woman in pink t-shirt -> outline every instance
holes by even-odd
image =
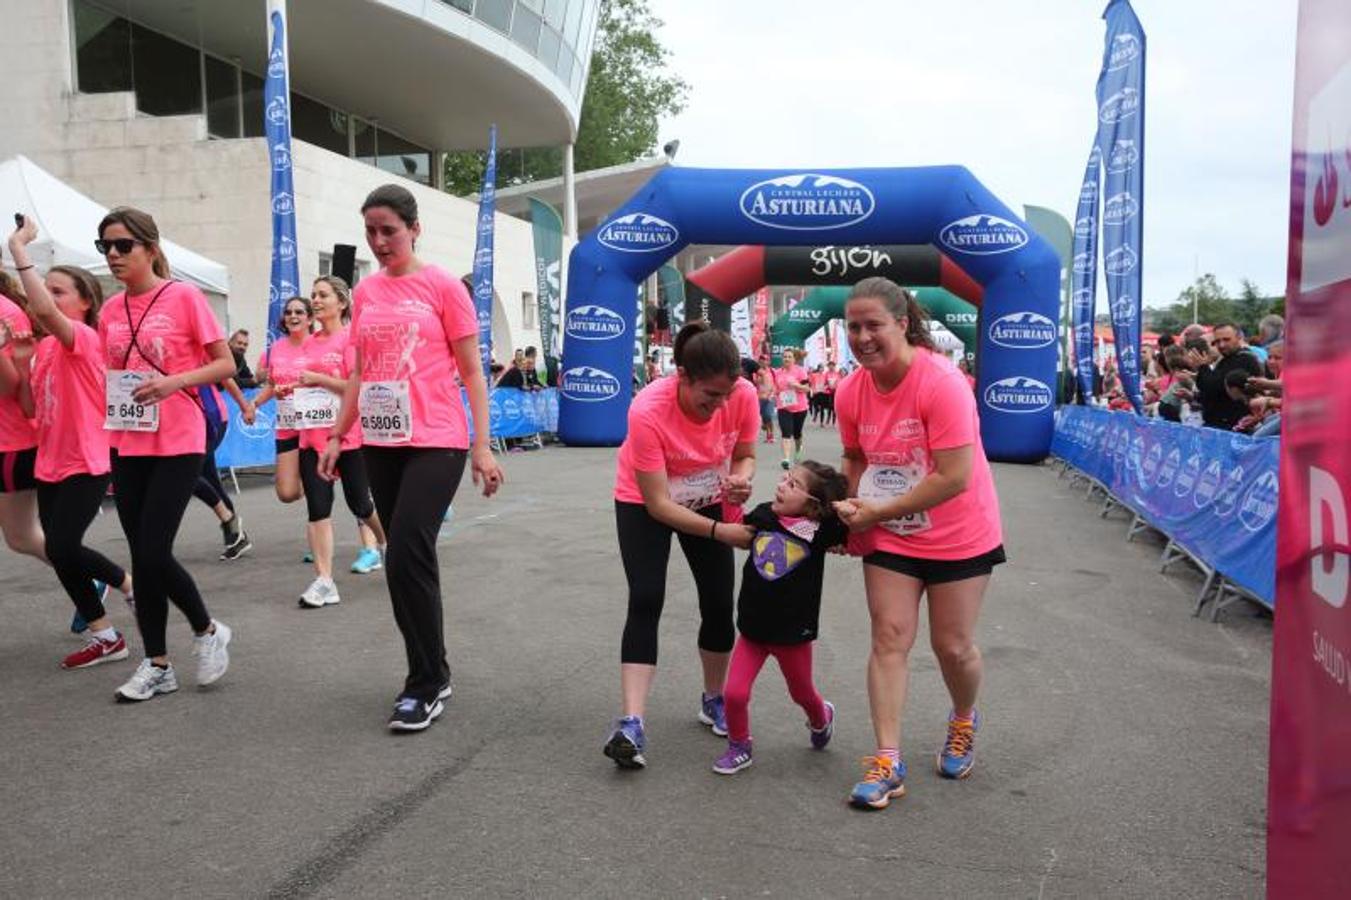
[[[783,457],[781,464],[784,470],[791,468],[792,464],[800,459],[803,447],[803,430],[809,406],[808,399],[809,384],[807,371],[797,363],[797,352],[791,349],[784,349],[782,356],[782,366],[773,370],[776,398],[777,415],[781,439]]]
[[[211,617],[193,579],[173,556],[173,543],[203,464],[207,439],[206,411],[197,390],[232,377],[236,368],[220,327],[203,294],[191,285],[172,280],[154,220],[146,212],[119,206],[101,220],[95,248],[106,256],[112,275],[126,287],[103,306],[98,320],[106,367],[105,425],[113,448],[112,479],[119,518],[130,547],[136,588],[136,612],[146,657],[116,695],[125,702],[143,701],[178,689],[177,677],[167,655],[166,628],[170,600],[183,612],[194,630],[198,685],[215,683],[228,669],[231,629]]]
[[[10,549],[45,562],[44,539],[38,520],[34,469],[37,451],[37,434],[33,424],[20,407],[17,394],[19,381],[16,373],[10,388],[0,387],[0,533]],[[22,292],[6,273],[0,270],[0,327],[21,340],[0,349],[0,356],[12,363],[15,345],[31,346],[32,326],[24,310],[16,300],[23,301]]]
[[[261,407],[270,399],[276,398],[274,425],[275,465],[274,484],[277,497],[282,503],[292,503],[303,497],[303,488],[299,472],[299,433],[294,427],[294,408],[291,394],[306,363],[305,346],[312,329],[313,315],[310,303],[305,297],[296,296],[285,300],[279,324],[283,337],[270,343],[260,360],[259,369],[265,376],[266,382],[254,399],[253,408]]]
[[[102,347],[95,327],[103,296],[96,278],[85,270],[67,266],[52,266],[43,281],[33,270],[25,247],[39,236],[35,221],[27,217],[8,242],[23,281],[31,315],[48,333],[38,344],[22,400],[36,424],[39,441],[35,469],[39,513],[45,537],[46,554],[75,608],[87,624],[87,645],[64,658],[62,668],[83,668],[128,657],[125,639],[112,625],[95,582],[118,587],[129,601],[133,582],[126,572],[101,554],[83,545],[84,535],[98,513],[110,481],[109,434],[103,429],[105,381]]]
[[[450,670],[446,660],[436,539],[469,457],[474,481],[491,497],[503,482],[503,473],[491,453],[487,389],[481,368],[477,318],[471,297],[457,278],[415,256],[414,245],[421,232],[415,196],[403,186],[388,184],[371,191],[362,206],[367,243],[382,270],[361,280],[355,291],[351,338],[354,348],[352,367],[336,423],[328,433],[318,472],[330,480],[338,478],[343,439],[359,420],[365,462],[375,505],[388,534],[386,577],[397,623],[404,639],[409,671],[388,726],[395,731],[423,731],[440,714],[451,691]],[[473,418],[472,454],[468,426],[457,379],[466,389]]]
[[[854,532],[853,543],[864,556],[864,576],[873,634],[868,673],[869,699],[878,749],[863,780],[854,787],[850,800],[857,807],[880,808],[904,792],[905,765],[900,758],[900,727],[908,680],[908,655],[916,633],[921,595],[928,595],[931,640],[952,699],[947,738],[936,760],[941,776],[965,778],[974,763],[973,740],[979,721],[975,707],[982,668],[973,633],[993,566],[1004,561],[997,495],[983,450],[974,396],[960,370],[933,349],[924,313],[912,295],[889,280],[875,277],[858,282],[845,305],[850,347],[862,367],[839,384],[836,408],[852,498],[838,505],[840,517]]]
[[[304,350],[305,366],[298,374],[293,398],[298,412],[300,470],[308,513],[307,535],[316,577],[300,596],[300,605],[315,608],[337,604],[341,599],[332,576],[334,538],[331,518],[334,499],[334,484],[318,474],[318,463],[352,369],[354,350],[350,342],[351,293],[345,281],[334,276],[322,276],[313,283],[310,304],[319,329],[307,339]],[[361,428],[355,421],[342,438],[337,464],[346,505],[356,518],[362,549],[350,568],[354,573],[367,574],[383,567],[384,533],[376,514],[361,450]]]
[[[676,533],[697,585],[701,622],[698,639],[704,683],[699,719],[721,737],[727,733],[722,692],[734,639],[733,612],[734,561],[731,546],[748,546],[745,528],[718,527],[724,520],[724,505],[741,506],[748,498],[755,465],[755,442],[759,429],[756,390],[741,374],[740,354],[731,338],[699,321],[682,327],[673,345],[677,373],[654,381],[637,394],[628,412],[628,433],[618,453],[615,502],[620,552],[628,585],[628,611],[621,645],[621,680],[623,711],[602,751],[623,769],[646,765],[643,715],[657,660],[658,625],[663,605],[672,531]]]

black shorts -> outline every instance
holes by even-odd
[[[21,450],[0,452],[0,494],[4,494],[36,489],[37,483],[34,474],[37,447]]]
[[[803,433],[803,427],[808,414],[807,410],[795,412],[784,409],[778,409],[777,414],[780,433],[782,438],[786,439],[791,438],[800,440]]]
[[[275,453],[278,455],[288,452],[297,451],[299,448],[299,435],[283,439],[275,439]]]
[[[1006,555],[1002,544],[989,551],[967,559],[951,560],[929,559],[910,556],[884,551],[876,551],[863,557],[864,565],[872,565],[915,578],[927,585],[942,584],[991,574],[994,566],[1006,562]]]

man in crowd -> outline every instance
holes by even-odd
[[[519,363],[516,367],[509,369],[498,383],[498,387],[509,388],[515,388],[527,391],[533,391],[542,390],[544,386],[540,379],[536,368],[537,362],[537,349],[530,345],[519,359]]]
[[[1230,395],[1226,388],[1226,378],[1232,372],[1243,372],[1250,376],[1262,376],[1262,366],[1254,354],[1244,348],[1242,330],[1232,323],[1223,323],[1215,327],[1212,335],[1213,349],[1207,358],[1195,344],[1188,344],[1188,361],[1196,368],[1196,381],[1202,409],[1204,426],[1230,430],[1249,412],[1247,403]]]
[[[257,380],[249,368],[245,358],[249,346],[250,338],[249,332],[244,329],[238,329],[229,338],[228,345],[233,357],[236,368],[235,382],[242,388],[252,388],[257,387]]]

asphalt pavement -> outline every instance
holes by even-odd
[[[802,718],[770,665],[755,686],[755,765],[732,778],[709,770],[724,744],[698,723],[695,588],[678,550],[672,552],[658,676],[649,708],[649,769],[621,773],[599,751],[618,705],[618,644],[626,605],[611,502],[614,449],[551,449],[505,456],[508,483],[496,499],[475,496],[467,476],[439,546],[455,692],[443,717],[424,734],[391,736],[384,725],[405,669],[382,575],[348,575],[356,531],[338,502],[339,607],[302,611],[295,600],[312,576],[303,554],[304,505],[281,506],[263,475],[241,477],[240,508],[255,547],[243,560],[222,563],[216,519],[195,501],[179,538],[178,556],[197,578],[213,614],[234,628],[231,671],[213,688],[195,688],[188,625],[172,612],[169,647],[180,668],[181,691],[137,706],[113,703],[113,691],[135,668],[139,645],[129,613],[113,604],[115,624],[127,630],[133,659],[70,673],[56,663],[79,643],[66,632],[72,606],[44,567],[0,549],[0,897],[327,897],[1260,897],[1263,890],[1270,621],[1248,608],[1229,610],[1217,625],[1190,616],[1198,579],[1184,572],[1159,575],[1157,541],[1126,543],[1120,514],[1104,518],[1048,466],[995,466],[1010,562],[996,570],[978,632],[987,665],[976,771],[967,782],[944,782],[932,771],[948,705],[925,630],[916,644],[903,750],[910,767],[907,796],[883,812],[857,813],[843,802],[872,746],[865,691],[868,621],[857,559],[830,559],[817,660],[817,684],[838,709],[837,735],[827,752],[812,752]],[[89,543],[122,563],[128,557],[111,506],[90,530]],[[767,499],[779,472],[775,448],[762,445],[755,495]],[[809,456],[838,459],[835,433],[808,426]]]

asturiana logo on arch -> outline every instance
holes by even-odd
[[[1111,124],[1121,121],[1134,115],[1139,111],[1140,99],[1137,89],[1127,87],[1108,97],[1100,107],[1099,118],[1102,123]]]
[[[563,374],[561,391],[564,396],[577,401],[588,402],[596,402],[608,400],[618,395],[621,389],[619,380],[609,373],[593,367],[582,366],[566,370]]]
[[[1057,335],[1056,324],[1046,316],[1030,311],[1024,311],[1007,314],[994,321],[990,327],[989,334],[992,342],[1001,346],[1014,349],[1033,349],[1047,346],[1055,342]]]
[[[974,255],[991,255],[1018,250],[1029,242],[1029,236],[1022,227],[1006,219],[992,215],[978,214],[951,222],[940,231],[939,240],[946,247],[952,250]]]
[[[984,394],[987,406],[999,411],[1018,414],[1039,412],[1050,407],[1053,402],[1053,396],[1050,388],[1046,384],[1034,379],[1022,376],[1016,376],[999,380],[989,385]]]
[[[674,246],[679,240],[678,228],[657,216],[639,212],[622,216],[604,225],[598,233],[597,240],[604,246],[623,252],[649,252],[661,250]]]
[[[1134,34],[1119,34],[1114,39],[1108,51],[1108,71],[1116,71],[1124,68],[1141,56],[1141,47],[1140,42]]]
[[[568,311],[565,330],[568,337],[590,341],[602,341],[622,337],[625,332],[625,324],[624,317],[613,311],[597,305],[584,305]]]
[[[799,173],[760,181],[746,189],[740,197],[740,208],[744,216],[759,224],[774,228],[805,231],[828,230],[858,223],[868,218],[876,209],[876,200],[871,190],[859,182],[843,177],[812,173]]]

